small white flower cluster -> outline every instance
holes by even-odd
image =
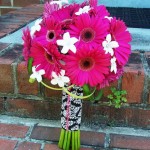
[[[63,4],[69,4],[68,0],[61,0],[57,1],[51,1],[50,4],[58,4],[60,9],[61,7],[62,9]]]
[[[30,34],[32,38],[33,36],[36,31],[40,31],[41,27],[40,24],[42,21],[42,19],[37,19],[35,22],[34,26],[31,27],[31,29]]]
[[[69,83],[70,81],[70,79],[66,76],[65,75],[65,70],[61,70],[60,74],[58,75],[54,72],[52,72],[52,75],[53,79],[51,80],[51,84],[56,85],[57,83],[60,87],[64,87],[65,83]]]
[[[69,83],[70,81],[70,79],[66,76],[65,75],[65,70],[61,70],[59,75],[58,75],[54,72],[52,72],[52,75],[53,79],[51,80],[51,84],[56,85],[57,83],[60,87],[64,87],[65,83]],[[42,75],[46,74],[45,73],[45,70],[41,69],[42,70],[36,71],[36,68],[38,67],[34,66],[32,68],[32,74],[30,76],[30,80],[29,80],[32,84],[35,80],[35,78],[38,82],[42,82]]]
[[[84,13],[88,13],[89,11],[90,10],[91,10],[90,6],[84,6],[84,7],[79,9],[79,11],[74,14],[79,15],[80,15]]]
[[[36,71],[36,68],[38,67],[34,66],[32,68],[32,74],[30,76],[30,80],[33,81],[36,79],[39,83],[40,82],[42,81],[42,75],[46,74],[45,73],[45,70],[41,69],[42,70]]]
[[[68,53],[69,49],[70,50],[75,53],[76,53],[76,48],[74,44],[78,41],[78,39],[74,37],[71,38],[69,32],[67,32],[63,34],[63,39],[61,40],[57,40],[56,43],[57,41],[57,45],[62,46],[63,46],[62,51],[61,49],[61,53],[65,54]]]
[[[57,40],[56,43],[57,41],[57,45],[62,46],[63,46],[62,51],[61,49],[61,53],[65,54],[68,53],[69,49],[70,50],[75,53],[76,53],[76,48],[74,44],[78,41],[78,39],[74,37],[71,38],[69,32],[65,32],[67,33],[64,33],[63,38],[62,40]],[[87,12],[91,9],[90,6],[84,6],[84,7],[79,9],[79,11],[74,14],[79,15],[80,15],[84,13],[89,13]]]
[[[114,52],[114,48],[120,47],[119,46],[119,45],[117,41],[112,41],[111,33],[110,35],[109,33],[106,37],[106,39],[107,40],[103,41],[102,45],[104,48],[106,54],[109,53],[110,53],[111,56],[113,56],[113,58],[111,58],[111,67],[110,71],[113,72],[113,70],[116,75],[117,70],[116,57],[115,59]]]

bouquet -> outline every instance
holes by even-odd
[[[61,119],[62,128],[58,145],[61,148],[65,150],[78,150],[80,147],[80,128],[82,109],[82,99],[94,98],[93,97],[94,92],[107,86],[112,82],[119,79],[123,72],[123,68],[127,63],[131,50],[130,44],[131,37],[124,22],[116,17],[111,17],[105,6],[101,5],[97,6],[97,0],[84,1],[82,4],[68,4],[67,1],[50,1],[45,4],[42,18],[37,20],[31,29],[27,28],[23,30],[23,39],[24,43],[23,54],[30,76],[29,82],[33,83],[36,80],[44,86],[52,90],[62,90],[63,92],[62,96]],[[43,78],[48,79],[50,84],[44,83]],[[57,84],[57,88],[53,86]],[[100,91],[99,95],[101,95]]]

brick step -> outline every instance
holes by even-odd
[[[37,83],[31,84],[28,81],[29,78],[25,64],[25,63],[22,59],[22,45],[14,44],[0,43],[0,68],[1,72],[0,77],[0,101],[1,113],[11,115],[24,117],[41,118],[59,120],[60,118],[61,92],[56,91],[52,91],[42,86]],[[121,109],[117,109],[110,107],[103,106],[104,103],[93,104],[87,101],[84,101],[83,110],[83,123],[87,123],[93,126],[97,126],[100,124],[105,126],[108,125],[135,126],[140,127],[149,128],[150,112],[150,93],[149,89],[150,83],[149,73],[150,63],[150,52],[141,53],[137,51],[132,52],[132,53],[128,63],[125,67],[125,71],[122,78],[117,82],[116,82],[111,85],[127,91],[127,98],[128,102]],[[104,92],[103,101],[107,101],[107,96],[110,92],[110,87],[105,87]]]
[[[38,118],[42,118],[54,120],[59,120],[60,107],[61,103],[61,92],[51,91],[36,83],[32,84],[31,85],[28,81],[29,78],[25,64],[22,58],[22,45],[18,44],[11,44],[11,38],[9,43],[0,43],[0,68],[1,72],[0,77],[0,103],[1,113],[16,116]],[[131,126],[138,127],[149,128],[150,112],[150,51],[145,52],[137,49],[137,51],[133,51],[129,60],[129,62],[125,67],[125,72],[122,78],[117,82],[111,85],[127,91],[127,95],[128,103],[120,109],[116,109],[109,107],[103,106],[104,103],[93,104],[85,101],[83,107],[83,123],[86,124],[86,123],[93,127],[96,127],[100,125],[105,126],[109,125],[118,126]],[[0,20],[3,22],[0,27],[0,38],[17,30],[29,22],[39,17],[42,13],[43,9],[43,5],[32,5],[16,11],[11,12],[6,15],[0,17]],[[107,101],[107,96],[110,92],[110,87],[104,88],[104,94],[103,101]],[[13,22],[14,24],[10,26],[10,22]],[[37,7],[38,9],[38,14],[37,11]]]
[[[50,120],[25,118],[13,117],[6,116],[0,115],[0,144],[2,149],[6,149],[17,150],[31,149],[38,150],[61,150],[57,147],[58,139],[59,141],[60,129],[60,122],[56,121],[55,122]],[[102,150],[106,149],[109,150],[116,149],[114,150],[121,149],[138,149],[143,150],[150,149],[150,135],[148,130],[129,128],[120,128],[116,127],[114,128],[110,127],[104,128],[99,127],[98,129],[94,129],[89,127],[81,126],[81,147],[83,147],[79,150]]]

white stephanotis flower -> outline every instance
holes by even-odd
[[[78,39],[74,37],[71,38],[69,32],[65,32],[67,33],[64,33],[63,38],[62,40],[58,40],[56,41],[59,46],[63,46],[62,51],[61,49],[61,53],[65,54],[70,50],[75,53],[76,53],[76,48],[74,44],[78,41]]]
[[[114,51],[113,48],[115,48],[119,47],[119,46],[118,42],[114,41],[110,41],[112,40],[111,35],[112,34],[108,34],[106,37],[106,40],[102,42],[102,44],[104,48],[106,54],[109,53],[110,53],[112,57],[114,55]]]
[[[31,31],[30,32],[32,38],[33,36],[36,31],[40,31],[41,27],[40,24],[42,21],[42,19],[38,19],[38,21],[37,19],[34,25],[34,26],[31,27]]]
[[[117,71],[117,66],[116,61],[116,57],[112,57],[114,58],[111,58],[111,67],[110,71],[113,72],[113,70],[116,75]]]
[[[50,4],[58,4],[60,9],[61,7],[62,9],[63,4],[69,4],[68,0],[61,0],[57,1],[51,1]]]
[[[65,70],[61,70],[60,74],[58,75],[54,72],[52,72],[52,75],[53,79],[51,80],[51,84],[56,85],[57,83],[60,87],[64,87],[65,83],[69,83],[70,81],[70,79],[66,76],[65,75]]]
[[[84,13],[89,13],[87,12],[91,9],[90,6],[84,6],[84,7],[79,9],[79,11],[74,14],[79,15],[80,15]]]
[[[30,79],[35,80],[35,79],[39,82],[43,81],[42,80],[42,75],[46,74],[45,73],[45,71],[46,70],[42,69],[38,71],[36,71],[36,67],[34,65],[32,68],[32,72],[34,72],[30,75]]]
[[[104,16],[106,17],[103,17],[109,20],[110,22],[112,18],[113,20],[113,17]]]

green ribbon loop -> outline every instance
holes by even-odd
[[[63,90],[69,95],[74,98],[79,99],[85,99],[91,97],[94,93],[96,89],[96,87],[91,94],[84,96],[78,96],[69,92],[70,91],[66,90],[68,89],[63,87]]]
[[[55,88],[48,85],[41,81],[40,83],[46,87],[52,90],[63,90],[64,91],[69,95],[74,98],[79,99],[84,99],[88,98],[92,96],[96,90],[96,88],[94,89],[92,93],[89,94],[90,90],[88,91],[88,95],[84,96],[78,96],[74,94],[73,94],[67,90],[75,85],[68,86],[66,89],[65,87],[59,88]]]

